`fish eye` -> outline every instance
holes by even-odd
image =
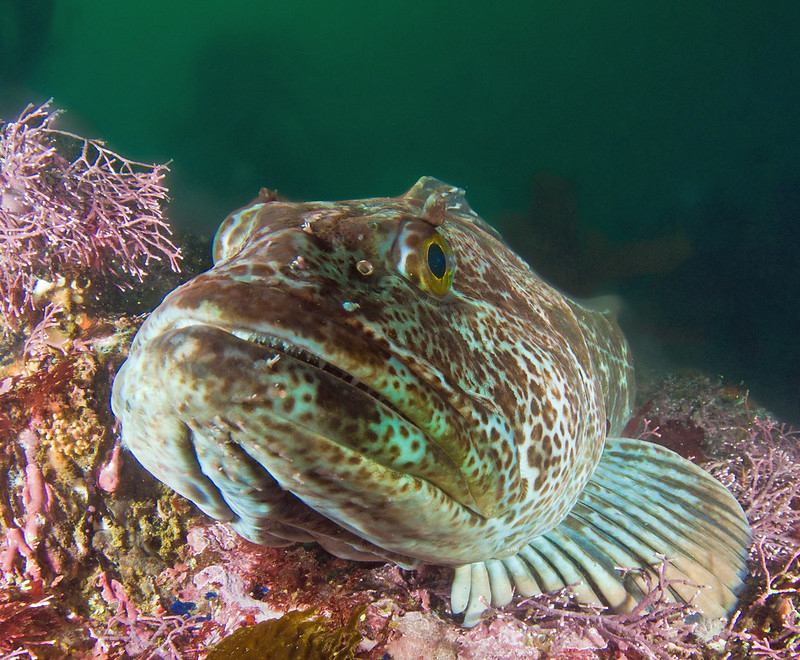
[[[447,260],[444,251],[439,243],[435,242],[431,242],[428,247],[427,258],[428,267],[431,273],[436,279],[440,279],[444,278],[447,272]]]
[[[452,250],[444,237],[434,228],[423,222],[408,222],[402,229],[395,245],[395,254],[398,270],[421,289],[437,296],[444,296],[450,289],[454,276],[454,262]]]
[[[426,267],[422,275],[422,287],[439,296],[445,295],[449,290],[452,284],[454,272],[452,252],[449,246],[438,232],[423,243]]]

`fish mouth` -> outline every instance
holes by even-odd
[[[303,363],[331,376],[337,380],[344,386],[360,391],[384,406],[411,425],[424,432],[400,407],[383,394],[370,386],[346,369],[297,344],[276,335],[258,333],[250,331],[234,330],[228,329],[230,334],[249,343],[265,347],[275,352],[272,359],[275,363],[284,356],[298,362]]]
[[[242,303],[227,313],[253,322],[232,324],[222,321],[226,309],[215,303],[211,314],[202,307],[192,309],[193,300],[180,298],[196,291],[176,289],[173,306],[193,310],[173,316],[153,314],[142,329],[134,353],[147,344],[149,353],[161,356],[160,366],[193,388],[185,397],[193,403],[176,402],[180,415],[196,426],[216,427],[218,419],[237,415],[240,441],[256,448],[265,443],[299,463],[297,437],[310,433],[319,445],[307,452],[342,451],[353,466],[358,457],[362,466],[379,466],[388,473],[406,475],[428,482],[457,503],[486,519],[507,508],[501,497],[506,479],[495,458],[498,453],[486,450],[489,436],[453,402],[436,374],[368,336],[342,324],[328,322],[323,332],[317,325],[307,324],[310,336],[294,336],[290,329],[315,311],[290,296],[271,296],[266,314],[263,307],[246,314],[240,307],[255,304],[251,298],[228,292],[217,297],[229,304]],[[269,440],[262,439],[265,425],[272,427]],[[503,431],[502,418],[494,424]],[[264,323],[267,315],[275,322]],[[485,417],[494,422],[493,412]]]
[[[265,370],[257,380],[269,390],[273,381],[284,384],[278,395],[293,399],[293,403],[285,409],[280,398],[263,401],[265,415],[273,417],[283,430],[273,435],[273,446],[301,463],[304,459],[296,456],[298,436],[311,432],[319,444],[313,452],[327,451],[324,446],[335,445],[347,454],[352,465],[357,455],[364,465],[379,465],[386,469],[425,480],[468,509],[483,514],[483,502],[477,501],[462,468],[464,460],[452,451],[463,439],[465,421],[453,411],[439,418],[432,417],[431,408],[445,409],[445,399],[405,364],[411,396],[388,377],[390,359],[398,369],[397,357],[383,355],[385,349],[375,345],[369,365],[362,364],[358,354],[348,355],[347,349],[339,351],[330,359],[296,341],[269,331],[215,326],[216,330],[239,342]]]
[[[502,506],[503,473],[479,444],[485,436],[472,419],[466,418],[443,393],[441,384],[430,381],[431,376],[378,345],[368,346],[366,337],[349,336],[359,347],[359,352],[348,354],[349,347],[342,336],[334,355],[327,353],[325,357],[294,339],[289,339],[270,328],[229,328],[218,329],[260,351],[268,365],[273,364],[276,372],[295,370],[314,381],[313,387],[324,389],[326,396],[318,402],[308,422],[296,408],[286,415],[276,406],[271,408],[273,415],[296,427],[305,426],[329,442],[356,453],[366,461],[377,463],[390,470],[424,479],[466,508],[484,517],[495,516]],[[391,370],[404,376],[390,376]]]

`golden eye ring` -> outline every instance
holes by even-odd
[[[452,250],[442,236],[437,232],[422,242],[420,251],[421,277],[421,287],[439,296],[444,296],[450,289],[453,281],[454,273]]]
[[[424,292],[440,297],[446,296],[451,287],[454,279],[455,263],[453,252],[446,239],[438,230],[426,222],[412,220],[403,224],[393,245],[393,256],[398,271],[407,279]]]

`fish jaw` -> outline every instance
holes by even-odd
[[[260,516],[297,522],[297,516],[283,510],[285,500],[271,507],[263,503],[279,499],[278,494],[291,493],[295,510],[299,501],[328,520],[388,552],[431,561],[459,563],[500,548],[478,547],[473,535],[486,519],[453,497],[454,484],[461,490],[455,494],[468,499],[469,493],[458,466],[419,429],[372,395],[354,386],[344,394],[341,377],[265,345],[240,339],[221,329],[199,325],[190,325],[163,333],[149,343],[148,355],[159,354],[160,360],[129,360],[120,372],[112,404],[125,429],[126,443],[134,447],[145,468],[215,518],[231,521],[252,540],[264,542],[260,526],[246,523]],[[242,492],[258,492],[257,510],[242,504]],[[246,470],[248,482],[237,479]],[[131,421],[147,419],[145,426]]]

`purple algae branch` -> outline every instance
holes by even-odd
[[[13,330],[18,327],[24,310],[35,307],[37,282],[79,277],[108,279],[121,289],[131,288],[131,280],[142,281],[152,261],[166,260],[174,271],[179,271],[180,249],[171,241],[172,231],[162,212],[169,196],[164,180],[168,165],[151,165],[129,160],[106,148],[101,141],[86,138],[52,127],[61,111],[49,109],[50,101],[38,107],[29,104],[16,120],[0,123],[0,321]]]

